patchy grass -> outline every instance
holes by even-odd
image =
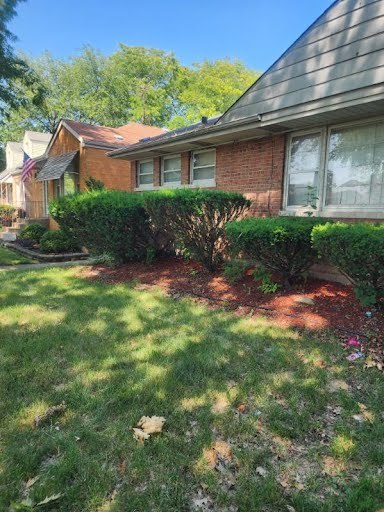
[[[12,250],[7,248],[0,245],[0,266],[9,266],[22,264],[35,263],[35,261],[19,254]]]
[[[62,493],[50,510],[72,512],[175,511],[189,510],[246,511],[317,511],[375,512],[384,506],[384,469],[383,378],[376,370],[363,370],[360,361],[348,367],[343,350],[334,342],[324,343],[272,325],[268,320],[239,317],[186,300],[173,300],[157,289],[144,290],[134,284],[112,285],[91,282],[76,276],[76,268],[0,274],[0,510],[7,510],[11,503],[29,499],[35,504],[48,496]],[[142,415],[159,415],[168,419],[164,430],[142,445],[134,439],[131,431]],[[66,410],[34,428],[34,418],[65,401]]]

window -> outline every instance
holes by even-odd
[[[316,203],[319,211],[352,210],[375,210],[384,208],[384,121],[367,124],[360,124],[351,126],[331,127],[325,138],[325,131],[321,131],[291,136],[288,150],[287,163],[285,203],[289,209]]]
[[[288,190],[287,206],[303,206],[309,204],[310,200],[310,194],[316,197],[319,177],[321,154],[321,133],[314,133],[309,135],[295,136],[291,138],[290,150],[288,164],[288,182],[287,186]]]
[[[215,178],[215,159],[216,153],[214,149],[212,150],[207,150],[195,152],[192,153],[191,163],[192,175],[192,182],[197,184],[207,182],[213,182]]]
[[[63,176],[63,183],[64,195],[71,194],[75,193],[79,191],[79,175],[78,173],[70,172],[65,172]]]
[[[348,128],[334,129],[330,132],[326,183],[325,206],[355,207],[374,206],[384,206],[384,122],[370,125]]]
[[[171,156],[163,157],[162,162],[162,183],[164,186],[171,185],[180,185],[181,181],[181,159],[180,155],[175,155]]]
[[[143,161],[138,161],[137,166],[137,184],[138,188],[153,188],[153,175],[154,169],[153,164],[153,160],[141,160]]]

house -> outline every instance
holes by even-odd
[[[22,168],[25,155],[34,158],[39,158],[45,151],[51,138],[51,134],[30,131],[26,131],[22,142],[8,142],[6,145],[6,168],[0,175],[0,203],[12,205],[23,215],[38,215],[41,205],[26,200],[27,188],[22,182]]]
[[[105,187],[112,189],[130,190],[132,187],[130,170],[123,161],[113,160],[106,156],[107,151],[138,142],[143,138],[163,134],[165,130],[136,123],[132,123],[116,128],[100,126],[64,119],[59,124],[53,135],[42,159],[36,159],[37,165],[37,170],[27,182],[27,188],[31,191],[27,198],[32,202],[39,202],[43,205],[40,220],[48,217],[48,203],[52,198],[86,189],[86,179],[91,177],[102,182]],[[52,228],[57,227],[51,219],[49,223]]]
[[[115,160],[125,159],[131,162],[133,188],[138,191],[168,187],[208,187],[242,192],[252,200],[252,214],[257,215],[299,215],[309,203],[314,206],[314,215],[333,218],[356,219],[384,219],[384,0],[336,0],[224,114],[213,120],[204,119],[195,125],[161,135],[109,152],[109,156]]]

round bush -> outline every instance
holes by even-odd
[[[78,252],[80,249],[77,243],[69,236],[64,231],[59,230],[57,231],[47,231],[42,237],[40,243],[40,248],[42,252],[47,253],[65,253]]]
[[[311,245],[311,233],[314,226],[322,222],[320,219],[292,217],[277,217],[273,218],[249,218],[236,222],[230,223],[227,227],[227,233],[231,246],[232,253],[236,255],[242,253],[248,258],[262,263],[266,268],[281,275],[286,284],[290,284],[301,274],[310,268],[316,259],[317,255]]]
[[[355,293],[363,306],[368,306],[379,302],[384,296],[384,224],[360,223],[344,223],[339,222],[315,227],[312,234],[313,246],[320,254],[337,267],[342,272],[352,279],[355,285]]]
[[[48,231],[47,228],[42,225],[37,223],[33,223],[26,226],[22,229],[19,235],[19,238],[23,240],[31,240],[36,243],[40,243],[42,236]]]

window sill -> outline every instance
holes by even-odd
[[[216,187],[216,181],[214,180],[205,180],[203,181],[196,181],[191,184],[187,185],[190,188],[209,188]]]
[[[378,210],[368,209],[367,210],[359,209],[354,210],[348,209],[343,209],[339,208],[335,209],[329,209],[331,208],[319,211],[313,210],[313,214],[311,217],[337,218],[360,219],[373,219],[384,220],[384,209],[376,209]],[[308,217],[305,213],[307,211],[311,211],[310,208],[298,208],[296,209],[288,209],[280,211],[279,214],[281,216],[293,216]]]
[[[151,185],[149,186],[143,186],[134,188],[135,193],[136,192],[151,191],[157,190],[161,187]]]

